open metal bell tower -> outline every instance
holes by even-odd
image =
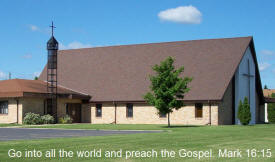
[[[47,43],[48,56],[47,69],[47,91],[49,95],[49,97],[47,101],[47,114],[48,114],[52,115],[55,119],[57,122],[57,84],[58,86],[57,77],[57,59],[58,43],[56,39],[54,37],[54,28],[53,21],[51,26],[50,26],[52,30],[52,34],[51,37]]]

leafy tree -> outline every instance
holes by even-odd
[[[265,84],[264,89],[268,89],[267,84],[266,86]]]
[[[152,105],[158,110],[159,114],[168,114],[168,127],[170,127],[170,113],[172,113],[174,109],[178,110],[180,108],[185,105],[184,104],[183,99],[184,98],[184,94],[188,92],[189,91],[188,84],[189,83],[190,83],[192,79],[188,77],[180,77],[181,73],[185,72],[184,71],[184,67],[183,66],[178,69],[175,69],[174,64],[173,66],[174,60],[172,57],[168,57],[158,65],[153,66],[153,70],[157,73],[153,76],[150,76],[151,86],[150,85],[151,92],[148,92],[144,97],[148,104]]]
[[[269,103],[268,106],[268,119],[269,123],[271,123],[275,124],[275,103]],[[274,92],[271,96],[271,97],[275,98],[275,94]]]
[[[238,109],[238,118],[240,121],[242,125],[248,125],[251,119],[251,117],[250,106],[248,102],[248,98],[246,96],[242,105],[242,101],[240,99],[240,101]]]
[[[38,80],[38,78],[39,77],[35,76],[34,80]]]

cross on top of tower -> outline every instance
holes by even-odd
[[[54,28],[56,28],[53,23],[53,20],[51,26],[48,26],[52,28],[51,29],[52,34],[50,39],[48,40],[47,45],[47,49],[50,50],[58,50],[58,43],[56,39],[55,39],[53,35],[54,35]]]
[[[49,27],[51,27],[52,35],[53,37],[54,32],[54,28],[56,28],[53,23],[53,22],[52,20],[52,25]]]

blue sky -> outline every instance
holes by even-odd
[[[232,0],[228,1],[214,0],[124,0],[111,1],[107,0],[49,0],[45,1],[39,0],[0,0],[0,17],[1,23],[0,38],[1,50],[0,79],[7,79],[9,71],[13,78],[25,78],[32,79],[42,71],[47,59],[46,43],[50,36],[50,28],[48,27],[53,19],[56,27],[55,35],[62,49],[128,44],[175,41],[199,39],[232,37],[247,36],[253,36],[259,64],[261,71],[262,84],[266,85],[270,88],[275,88],[275,0]]]

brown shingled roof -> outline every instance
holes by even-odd
[[[0,81],[0,96],[1,98],[6,97],[15,97],[34,96],[40,96],[43,94],[47,94],[47,83],[43,81],[39,80],[33,80],[17,79],[14,79],[10,80],[6,80]],[[66,88],[58,86],[58,93],[59,95],[64,97],[67,96],[73,96],[77,98],[89,98],[88,95],[87,95],[70,90]]]
[[[184,65],[185,68],[184,75],[194,78],[190,85],[191,90],[186,95],[184,100],[196,101],[201,100],[221,100],[243,56],[245,51],[249,46],[252,41],[252,37],[241,37],[239,38],[213,39],[159,43],[129,45],[89,48],[58,51],[58,74],[59,84],[70,88],[93,96],[92,101],[144,101],[143,96],[149,89],[150,82],[149,78],[149,74],[153,74],[152,66],[159,63],[169,56],[175,57],[175,63],[177,67]],[[45,68],[38,79],[46,80],[46,70]]]
[[[264,89],[263,92],[265,97],[272,97],[270,96],[274,93],[275,95],[275,89]]]

